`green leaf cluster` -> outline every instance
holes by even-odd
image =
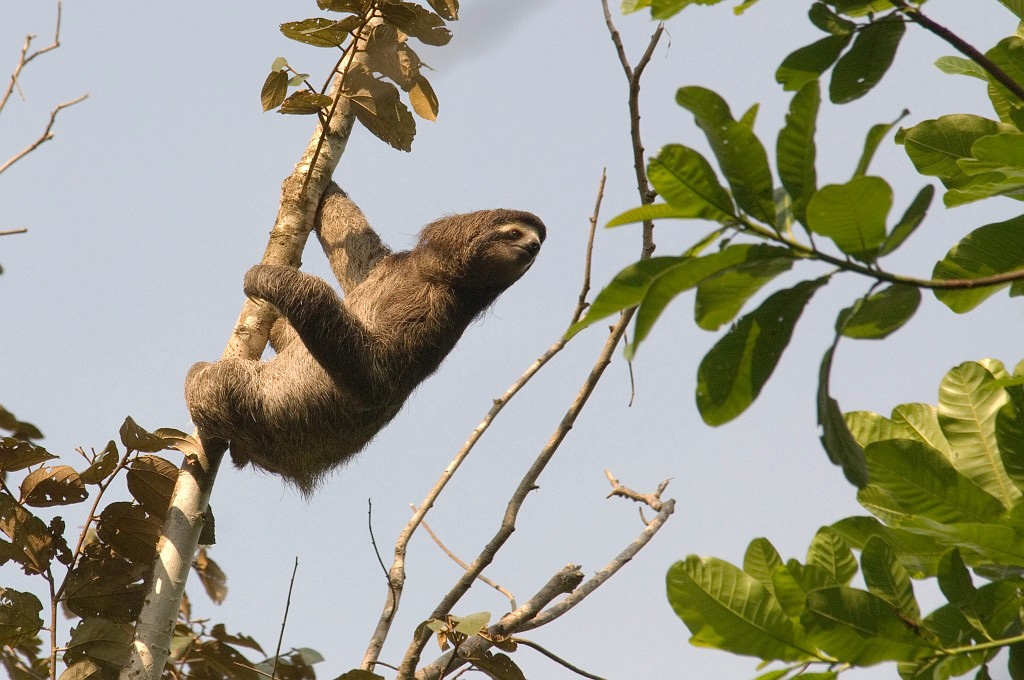
[[[858,492],[858,500],[874,517],[850,517],[818,531],[803,562],[783,560],[765,537],[751,541],[741,569],[717,558],[689,557],[671,566],[667,578],[668,601],[693,635],[690,642],[788,665],[761,677],[780,678],[795,674],[807,664],[866,666],[886,661],[900,662],[900,676],[909,680],[943,680],[980,668],[978,677],[987,677],[987,665],[1004,646],[1019,652],[1024,642],[1024,623],[1019,615],[1024,602],[1024,528],[1024,364],[1011,374],[996,360],[964,363],[948,372],[940,385],[938,405],[906,404],[897,407],[888,418],[868,411],[846,414],[849,431],[864,451],[870,483]],[[935,578],[947,603],[923,616],[914,594],[913,579]],[[859,551],[864,590],[850,585],[859,568],[851,549]],[[985,577],[984,585],[975,585],[975,577]]]
[[[889,69],[906,26],[904,11],[885,0],[840,0],[812,3],[808,18],[827,37],[788,55],[776,73],[779,82],[794,93],[774,147],[774,171],[767,146],[755,132],[756,104],[736,118],[723,97],[705,87],[687,86],[676,91],[676,102],[691,115],[706,138],[711,158],[684,144],[667,144],[647,164],[648,181],[661,201],[628,210],[610,221],[608,227],[650,220],[701,220],[714,226],[683,254],[639,261],[623,269],[596,297],[583,318],[568,329],[568,338],[609,315],[635,309],[635,326],[625,355],[632,360],[667,306],[682,293],[695,289],[695,322],[709,332],[729,327],[699,363],[695,400],[704,422],[717,426],[735,419],[756,400],[788,345],[797,322],[816,291],[842,272],[866,276],[874,282],[864,296],[838,314],[835,339],[822,358],[817,403],[823,445],[830,458],[857,487],[867,483],[867,467],[861,445],[850,435],[838,404],[830,397],[829,377],[839,338],[883,339],[906,323],[916,312],[924,288],[957,313],[967,312],[1006,286],[1013,297],[1024,293],[1024,216],[970,230],[935,266],[930,280],[883,271],[881,261],[901,248],[924,221],[936,192],[932,185],[922,187],[901,213],[892,213],[897,200],[888,181],[869,172],[876,151],[907,113],[869,128],[852,175],[847,181],[818,186],[816,134],[822,104],[822,77],[831,69],[828,93],[832,103],[846,103],[866,94]],[[946,204],[955,192],[977,198],[1001,193],[1024,196],[1024,135],[1013,121],[1024,120],[1024,104],[976,63],[948,57],[940,62],[945,70],[985,78],[1000,121],[960,114],[920,123],[895,134],[921,172],[947,183]],[[987,53],[1007,73],[1024,78],[1024,40],[1014,36]],[[778,277],[802,262],[817,262],[831,268],[794,284],[777,285]],[[658,3],[630,3],[629,11],[649,6],[657,17],[668,17],[695,2]]]
[[[1024,102],[987,70],[971,59],[955,56],[941,57],[935,64],[944,72],[976,78],[985,82],[997,121],[972,114],[952,114],[929,120],[899,131],[897,141],[905,146],[907,154],[921,174],[938,177],[947,189],[943,199],[947,207],[957,206],[994,196],[1003,196],[1024,201]],[[984,54],[988,60],[1017,83],[1024,83],[1024,39],[1016,35],[1004,39]]]

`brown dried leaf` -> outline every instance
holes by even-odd
[[[11,431],[14,438],[19,439],[36,439],[43,438],[43,435],[36,426],[30,423],[18,420],[13,413],[0,406],[0,429]]]
[[[120,456],[115,442],[112,439],[95,457],[89,467],[84,471],[80,473],[81,480],[87,484],[98,484],[107,478],[116,469]]]
[[[300,21],[283,23],[280,27],[281,32],[288,38],[313,46],[330,48],[342,46],[348,39],[351,33],[357,29],[361,22],[361,17],[351,16],[340,20],[329,19],[322,17],[312,18]]]
[[[305,115],[316,114],[326,109],[331,106],[333,100],[328,96],[306,90],[299,90],[284,100],[280,107],[279,111],[281,114],[300,115]]]
[[[353,111],[357,118],[370,132],[396,149],[410,151],[415,132],[415,122],[407,107],[400,100],[398,89],[392,84],[380,81],[364,70],[353,69],[347,73],[343,84],[345,96],[350,99]]]
[[[32,514],[19,504],[9,495],[3,492],[0,496],[0,531],[10,538],[12,542],[0,541],[0,567],[9,560],[16,561],[27,575],[43,573],[49,568],[55,550],[53,539],[43,521]]]
[[[115,622],[126,622],[134,621],[141,607],[145,594],[144,576],[149,568],[149,564],[133,564],[121,558],[84,559],[69,574],[65,589],[67,605],[72,612],[84,618],[103,617]]]
[[[49,453],[45,448],[14,437],[2,437],[0,441],[0,473],[17,471],[50,460],[58,457]]]
[[[198,575],[207,594],[214,603],[221,604],[226,597],[228,591],[227,584],[227,577],[217,563],[210,558],[205,548],[201,548],[198,552],[192,566]],[[256,648],[262,653],[262,649]],[[232,640],[224,640],[229,642]]]
[[[142,507],[128,502],[116,502],[108,505],[100,515],[97,525],[97,533],[100,539],[109,545],[120,555],[138,564],[149,564],[155,556],[157,544],[162,531],[162,521],[154,516],[147,516]]]
[[[415,83],[409,91],[409,98],[415,112],[422,118],[432,121],[436,120],[439,102],[428,81],[421,74],[415,78]]]
[[[445,26],[444,20],[437,14],[410,2],[384,3],[379,6],[383,19],[408,35],[417,38],[426,44],[434,46],[444,46],[451,40],[452,34]]]
[[[127,448],[134,451],[152,453],[160,451],[166,448],[164,441],[159,437],[142,428],[129,416],[122,425],[119,432],[122,443]]]
[[[20,486],[21,499],[24,504],[34,507],[47,507],[59,505],[67,505],[81,502],[88,498],[88,492],[78,473],[72,467],[65,465],[50,467],[41,467],[26,476]]]
[[[134,631],[133,625],[100,618],[91,618],[83,621],[71,631],[71,639],[63,660],[70,666],[76,663],[90,660],[107,669],[118,670],[123,666],[127,658]]]
[[[190,458],[195,459],[200,455],[201,447],[198,441],[192,436],[174,428],[160,428],[154,431],[155,435],[161,437],[164,441],[165,447],[177,450]]]
[[[126,479],[128,489],[132,496],[141,503],[144,509],[151,514],[164,518],[168,509],[179,472],[178,468],[164,458],[149,455],[136,458],[131,464]]]
[[[278,107],[284,100],[287,94],[287,89],[289,78],[288,73],[284,71],[272,71],[267,77],[261,91],[261,102],[263,111],[267,111]]]
[[[4,588],[0,588],[0,645],[16,646],[24,640],[34,638],[43,625],[41,617],[42,605],[36,596],[30,593]]]

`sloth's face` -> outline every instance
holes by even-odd
[[[545,234],[533,224],[515,221],[497,226],[480,255],[480,267],[487,272],[485,277],[503,288],[509,286],[517,280],[529,269],[540,250]]]

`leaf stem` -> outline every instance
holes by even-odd
[[[782,237],[772,230],[765,228],[742,217],[736,217],[742,230],[784,245],[803,256],[829,263],[844,271],[856,273],[881,281],[897,284],[904,284],[926,289],[939,290],[953,289],[958,290],[979,288],[1005,284],[1024,279],[1024,268],[983,277],[966,279],[925,279],[893,274],[848,260],[830,255],[813,247]]]
[[[922,13],[919,8],[908,4],[905,0],[890,0],[895,7],[911,20],[937,36],[974,61],[1019,99],[1024,102],[1024,86],[1018,83],[1001,68],[985,55],[947,28],[931,19]]]

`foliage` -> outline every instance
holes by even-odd
[[[1024,540],[1019,531],[1024,502],[1024,364],[1011,376],[999,361],[964,362],[949,372],[940,385],[938,405],[902,404],[888,418],[868,411],[846,414],[847,423],[865,453],[870,483],[858,492],[858,500],[874,517],[849,517],[819,531],[812,542],[805,562],[784,561],[765,537],[753,540],[741,568],[715,558],[688,557],[668,570],[668,601],[693,634],[692,643],[786,663],[786,668],[761,677],[779,678],[794,674],[810,662],[828,665],[827,678],[846,666],[866,666],[885,661],[899,661],[901,678],[944,679],[982,667],[977,677],[988,677],[986,666],[1004,646],[1017,656],[1024,647],[1024,623],[1019,615],[1024,602]],[[920,612],[911,578],[935,578],[948,603],[925,616]],[[867,590],[850,586],[859,568],[850,548],[860,551],[860,572]],[[988,581],[977,587],[968,568]]]
[[[317,115],[325,122],[342,97],[347,100],[360,123],[376,136],[398,150],[409,151],[415,134],[415,121],[400,96],[399,89],[405,93],[415,113],[425,119],[435,121],[438,111],[438,99],[423,72],[424,64],[409,44],[409,38],[415,38],[427,45],[438,46],[447,44],[452,37],[444,22],[458,19],[459,0],[429,0],[430,9],[403,0],[316,0],[320,10],[342,15],[340,19],[321,17],[283,23],[280,30],[287,38],[315,47],[341,49],[343,55],[319,90],[309,83],[309,75],[294,70],[283,56],[274,60],[261,92],[263,111],[275,109],[284,114]],[[336,72],[343,74],[338,95],[332,98],[327,91]],[[365,52],[366,60],[358,63],[353,59],[357,52]],[[289,96],[288,88],[298,88]]]
[[[116,677],[128,653],[136,617],[148,587],[155,551],[178,471],[178,466],[155,453],[174,448],[188,455],[197,447],[193,438],[169,427],[149,433],[127,417],[119,432],[123,454],[115,441],[89,454],[79,449],[83,466],[52,464],[58,458],[31,440],[43,437],[39,429],[0,407],[0,427],[11,434],[0,439],[0,534],[0,565],[10,562],[30,577],[43,580],[52,600],[45,605],[33,593],[0,586],[0,663],[12,679],[25,680],[48,675],[58,655],[39,635],[58,624],[57,607],[63,605],[65,615],[73,620],[61,660],[68,666],[62,677]],[[172,641],[172,656],[164,676],[258,678],[260,669],[268,675],[275,659],[251,662],[241,650],[264,651],[249,636],[227,633],[222,624],[211,625],[193,618],[187,598],[182,605]],[[315,677],[310,666],[322,659],[314,650],[290,650],[277,660],[278,677],[298,680]],[[226,576],[203,550],[192,565],[210,599],[219,604],[226,596]],[[44,520],[37,509],[80,505],[82,512],[69,523],[61,513]],[[132,500],[100,503],[120,479]],[[212,512],[208,513],[201,544],[214,543]],[[17,487],[7,477],[13,473],[24,473]]]
[[[733,420],[754,402],[773,372],[809,299],[839,274],[853,273],[873,282],[863,296],[836,316],[836,338],[823,356],[817,402],[824,449],[852,483],[862,488],[868,481],[864,453],[846,429],[838,403],[829,394],[829,372],[839,338],[882,339],[913,317],[924,288],[958,314],[970,310],[1003,287],[1013,295],[1024,293],[1024,247],[1019,237],[1023,217],[973,228],[935,267],[930,280],[894,274],[882,269],[882,261],[902,247],[924,220],[935,192],[931,185],[921,188],[898,217],[893,217],[894,193],[887,179],[868,172],[877,147],[899,120],[870,127],[854,174],[844,183],[817,186],[815,133],[826,73],[830,101],[840,105],[864,96],[879,82],[894,59],[908,19],[919,20],[920,12],[899,1],[837,1],[812,3],[808,18],[826,37],[788,55],[776,72],[777,81],[794,94],[774,148],[774,175],[767,146],[754,132],[756,105],[737,118],[721,95],[701,86],[680,87],[675,101],[690,113],[706,137],[720,174],[699,151],[679,144],[666,145],[648,164],[649,179],[663,202],[631,209],[610,221],[609,226],[652,220],[683,219],[715,222],[713,229],[684,253],[635,263],[622,270],[598,295],[584,318],[569,329],[570,336],[614,313],[636,307],[635,322],[627,357],[632,359],[666,306],[682,292],[696,290],[695,322],[710,332],[732,323],[700,363],[695,398],[704,422],[716,426]],[[1002,41],[979,61],[951,57],[940,60],[942,70],[984,79],[997,119],[954,114],[900,129],[895,136],[919,171],[943,181],[947,207],[993,196],[1024,197],[1024,101],[1004,85],[998,73],[1024,74],[1024,41],[1015,35]],[[793,286],[777,288],[751,311],[742,313],[752,297],[798,263],[825,264],[829,269]],[[626,11],[649,5],[655,18],[669,18],[691,2],[625,3]]]
[[[891,217],[895,194],[885,178],[867,173],[876,149],[898,121],[869,128],[856,170],[846,183],[817,186],[815,131],[826,76],[830,102],[841,105],[866,95],[887,73],[909,22],[940,36],[964,55],[939,59],[939,70],[984,81],[995,117],[951,114],[898,129],[895,138],[920,174],[940,179],[946,208],[996,196],[1024,201],[1024,39],[1014,34],[982,54],[905,0],[828,0],[810,5],[809,19],[826,36],[789,54],[775,73],[778,82],[794,95],[774,149],[775,181],[766,148],[753,129],[756,105],[736,119],[721,96],[703,87],[682,87],[675,98],[704,132],[722,178],[697,150],[675,144],[664,147],[649,163],[650,178],[663,203],[633,209],[612,220],[609,226],[659,219],[701,219],[718,224],[685,253],[627,266],[598,296],[585,318],[568,331],[572,335],[610,314],[636,306],[635,329],[627,355],[633,356],[668,303],[685,290],[696,289],[696,323],[709,331],[736,320],[700,363],[696,400],[704,421],[715,426],[733,419],[752,403],[773,371],[810,296],[841,273],[854,273],[873,281],[867,293],[837,315],[834,340],[822,358],[817,403],[823,446],[858,488],[857,500],[875,517],[850,517],[818,531],[803,562],[783,559],[765,537],[751,541],[741,568],[717,558],[688,557],[668,569],[668,601],[692,634],[691,643],[784,664],[759,678],[833,678],[848,668],[896,661],[903,679],[939,680],[976,671],[976,678],[989,678],[988,663],[1007,647],[1011,678],[1024,678],[1024,535],[1024,362],[1011,375],[999,361],[967,362],[950,370],[941,383],[937,405],[903,404],[888,418],[864,411],[843,415],[829,391],[829,372],[840,338],[882,339],[912,318],[926,289],[957,314],[968,312],[1004,287],[1012,297],[1024,294],[1024,215],[970,229],[924,279],[888,273],[881,265],[923,222],[935,192],[930,185],[921,189],[898,218]],[[756,308],[740,316],[751,297],[801,261],[828,265],[827,272],[770,293]],[[667,19],[691,4],[714,5],[721,0],[628,0],[624,12],[649,7],[654,18]],[[947,604],[924,616],[915,597],[911,579],[935,578]],[[1019,19],[1024,19],[1024,4],[1000,0]],[[866,588],[852,585],[858,570]]]

